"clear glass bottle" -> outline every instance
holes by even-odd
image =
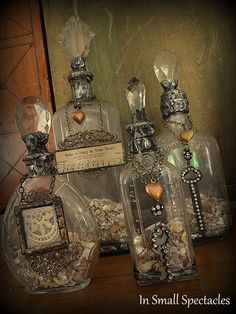
[[[128,251],[127,236],[124,215],[121,200],[119,184],[119,177],[124,161],[124,151],[120,120],[120,116],[117,107],[110,103],[97,98],[94,93],[91,82],[93,78],[93,74],[86,70],[86,57],[89,51],[89,43],[94,34],[91,34],[88,25],[84,24],[81,20],[73,17],[69,21],[61,36],[65,39],[72,37],[67,35],[76,29],[79,33],[75,32],[73,37],[80,42],[77,46],[82,48],[72,53],[72,49],[68,49],[74,57],[71,64],[73,72],[68,77],[72,92],[72,99],[66,106],[59,110],[54,114],[53,123],[55,142],[57,150],[67,150],[85,148],[93,148],[98,145],[103,150],[108,144],[120,143],[120,160],[115,163],[109,155],[101,157],[97,168],[91,168],[96,163],[93,159],[94,156],[88,158],[88,150],[86,150],[86,158],[83,165],[84,169],[68,173],[67,177],[80,192],[87,197],[93,209],[99,229],[101,237],[101,253],[106,254],[123,253]],[[72,43],[67,41],[64,45],[67,47],[73,47]],[[68,27],[72,24],[76,24],[76,27]]]
[[[163,160],[163,154],[156,145],[154,127],[153,123],[147,120],[145,113],[145,88],[142,82],[134,78],[129,83],[126,93],[127,99],[133,115],[133,123],[126,128],[129,134],[129,162],[122,172],[120,179],[122,194],[122,199],[125,210],[126,219],[130,243],[130,249],[134,267],[134,274],[138,285],[151,285],[184,280],[193,278],[196,273],[196,267],[194,254],[191,237],[186,220],[185,214],[185,204],[182,189],[182,184],[174,166]]]
[[[92,273],[99,255],[99,240],[97,226],[87,202],[65,178],[56,175],[52,164],[53,154],[47,151],[46,145],[51,122],[50,113],[40,98],[32,97],[26,97],[17,105],[16,118],[16,123],[28,150],[28,154],[23,159],[29,172],[22,179],[20,185],[11,197],[4,215],[2,241],[4,257],[11,271],[30,294],[41,294],[73,291],[85,288],[89,284]]]
[[[179,67],[177,57],[170,52],[166,51],[157,55],[154,64],[154,69],[157,77],[164,91],[161,97],[161,110],[164,121],[165,129],[157,136],[157,140],[160,145],[167,160],[175,166],[178,170],[184,183],[184,191],[187,208],[188,223],[190,227],[193,240],[198,241],[204,241],[214,239],[221,239],[225,237],[230,229],[232,224],[223,169],[218,145],[215,139],[210,135],[193,130],[193,126],[189,114],[189,104],[185,93],[177,88]]]

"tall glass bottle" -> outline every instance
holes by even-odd
[[[184,214],[185,210],[181,181],[175,169],[171,164],[164,162],[162,152],[156,145],[154,127],[153,123],[146,118],[145,111],[145,88],[142,82],[134,78],[130,81],[126,91],[126,95],[133,117],[133,123],[126,128],[129,134],[129,162],[122,172],[120,179],[122,194],[122,199],[125,210],[126,219],[130,242],[130,249],[134,266],[134,273],[136,280],[139,285],[150,285],[162,283],[179,281],[192,278],[196,273],[196,269],[195,260],[191,238]]]
[[[124,215],[121,200],[119,185],[119,178],[121,166],[124,162],[123,144],[120,120],[120,116],[117,107],[110,103],[96,97],[93,91],[92,84],[93,75],[86,68],[86,58],[89,51],[90,40],[94,35],[86,24],[84,24],[79,18],[71,17],[67,23],[67,25],[62,34],[64,45],[74,57],[71,62],[72,72],[68,77],[72,92],[72,100],[64,107],[56,112],[53,119],[53,125],[56,147],[58,151],[57,155],[57,167],[61,173],[69,172],[67,176],[71,183],[89,199],[90,204],[93,209],[100,232],[101,238],[101,253],[119,253],[126,252],[128,248]],[[72,156],[69,161],[68,154],[63,156],[64,162],[61,162],[60,154],[64,151],[67,152]],[[73,50],[74,45],[69,38],[75,39],[78,49]]]
[[[210,135],[193,130],[193,125],[189,115],[189,104],[185,93],[181,90],[177,88],[178,84],[178,75],[179,69],[177,57],[170,52],[166,51],[157,55],[155,60],[154,67],[156,75],[164,91],[161,97],[161,105],[160,105],[165,127],[164,131],[156,137],[161,146],[167,160],[177,168],[184,184],[184,191],[187,209],[188,222],[191,230],[192,238],[197,241],[201,241],[213,239],[220,239],[225,237],[231,227],[231,218],[222,164],[218,145],[215,139]]]
[[[20,185],[10,199],[3,220],[3,226],[2,241],[4,257],[11,271],[25,288],[28,293],[35,294],[40,294],[62,292],[68,292],[84,288],[89,284],[92,272],[99,254],[99,241],[97,227],[87,202],[65,178],[56,175],[52,164],[53,154],[47,151],[46,145],[51,122],[50,113],[40,98],[33,97],[26,97],[17,105],[16,116],[16,123],[28,150],[28,154],[23,159],[29,172],[22,178]]]

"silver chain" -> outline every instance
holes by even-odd
[[[102,109],[101,99],[96,97],[94,98],[97,100],[98,104],[99,111],[100,129],[103,130],[104,130],[103,114]],[[70,121],[68,114],[68,109],[70,105],[70,103],[67,103],[67,104],[65,108],[65,115],[68,131],[69,135],[72,135],[72,133]],[[78,106],[77,109],[79,109],[82,107]]]
[[[128,156],[128,160],[140,179],[142,183],[147,184],[148,182],[145,177],[146,176],[148,176],[150,182],[154,182],[158,181],[160,177],[162,172],[162,168],[164,157],[164,156],[159,147],[155,152],[155,159],[152,166],[150,170],[149,170],[139,161],[135,159],[135,155],[133,154],[129,154]],[[156,165],[160,166],[159,167],[158,172],[157,170],[157,174],[155,170]]]
[[[187,124],[189,127],[189,129],[193,129],[193,123],[191,118],[188,114],[187,116],[187,122],[185,123],[179,122],[177,121],[165,120],[165,122],[163,122],[163,126],[172,134],[183,144],[185,145],[187,144],[186,141],[182,140],[179,135],[174,132],[167,124],[168,123],[179,126],[181,126],[183,129],[184,132],[187,128]]]
[[[20,195],[20,201],[24,200],[25,198],[25,190],[23,186],[24,183],[29,177],[28,173],[24,175],[20,180],[20,187],[19,185],[18,191]],[[49,195],[52,195],[53,194],[53,190],[55,185],[56,175],[56,171],[55,168],[52,172],[52,179],[50,183],[49,190],[48,188]]]
[[[73,134],[71,132],[71,128],[68,115],[68,110],[69,104],[68,102],[65,108],[65,115],[68,131],[69,135]]]
[[[103,115],[102,108],[101,99],[96,97],[96,99],[98,102],[99,109],[100,121],[100,127],[102,131],[104,128]]]

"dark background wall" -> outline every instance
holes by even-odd
[[[235,162],[236,148],[235,129],[236,107],[235,84],[236,71],[235,62],[235,18],[233,6],[226,1],[217,2],[213,1],[137,1],[91,0],[83,1],[77,0],[79,16],[95,31],[96,35],[92,41],[87,63],[90,71],[95,75],[94,86],[96,94],[100,97],[116,103],[120,110],[124,125],[130,121],[130,115],[124,91],[130,78],[136,76],[145,83],[147,91],[147,98],[146,107],[150,117],[155,121],[157,130],[161,130],[161,117],[159,109],[159,99],[162,92],[153,70],[153,65],[156,54],[163,50],[171,50],[178,55],[181,66],[181,73],[179,85],[188,95],[191,113],[196,129],[211,133],[218,141],[222,156],[227,183],[233,192],[232,188],[236,183],[236,169]],[[70,71],[70,56],[57,41],[57,37],[66,21],[73,13],[73,1],[43,0],[43,8],[56,107],[60,109],[70,98],[70,88],[67,82],[67,76]]]

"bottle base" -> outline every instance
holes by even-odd
[[[197,269],[196,265],[194,265],[190,268],[182,271],[178,271],[172,272],[172,276],[173,276],[172,280],[164,279],[160,280],[160,276],[161,275],[152,273],[142,274],[137,271],[134,271],[134,275],[136,280],[136,283],[140,286],[146,286],[164,284],[168,284],[182,281],[194,279],[197,275]]]
[[[117,243],[114,241],[102,241],[101,243],[100,252],[100,256],[116,255],[120,255],[125,254],[129,252],[129,248],[127,243],[121,243],[117,241]]]
[[[214,232],[209,232],[205,234],[202,235],[197,233],[191,235],[192,240],[194,245],[197,245],[219,241],[227,239],[230,233],[233,228],[231,225],[227,230],[223,229],[225,230]]]
[[[90,283],[91,279],[89,279],[85,281],[80,283],[73,286],[69,286],[50,288],[46,288],[32,289],[25,289],[28,294],[35,295],[43,295],[50,294],[67,293],[74,292],[86,288]]]

